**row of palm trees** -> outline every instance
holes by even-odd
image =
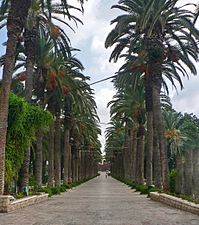
[[[120,58],[124,58],[124,64],[120,69],[114,82],[117,92],[114,100],[110,102],[113,119],[112,123],[116,125],[108,129],[107,134],[107,154],[110,154],[114,161],[114,169],[118,168],[120,174],[124,173],[125,177],[133,180],[139,183],[143,183],[145,177],[147,186],[154,184],[158,187],[162,186],[165,191],[169,190],[169,174],[167,144],[165,137],[165,126],[162,114],[161,97],[162,87],[168,93],[167,81],[170,81],[172,85],[176,88],[176,81],[183,87],[181,76],[189,76],[190,73],[197,75],[195,64],[198,59],[198,49],[199,31],[195,26],[198,15],[198,7],[194,4],[179,5],[181,1],[175,0],[121,0],[117,5],[113,5],[112,8],[121,10],[122,14],[110,22],[115,26],[109,34],[105,43],[105,47],[115,47],[109,59],[115,62]],[[114,137],[114,132],[121,136],[120,140]],[[115,150],[114,142],[118,144]],[[191,6],[193,10],[186,8]],[[111,155],[109,149],[113,149]],[[145,154],[145,166],[143,159]],[[115,158],[115,154],[120,155]],[[164,100],[168,99],[165,95]],[[123,166],[121,166],[123,160]]]
[[[15,94],[23,96],[28,103],[37,105],[43,109],[50,111],[53,116],[53,121],[50,126],[46,138],[46,131],[42,129],[38,129],[35,134],[36,140],[34,144],[29,143],[24,150],[24,156],[23,163],[19,172],[20,176],[19,186],[21,190],[26,189],[28,185],[31,165],[34,165],[33,173],[35,177],[37,186],[41,186],[43,173],[42,170],[48,161],[48,186],[60,185],[62,178],[64,183],[90,177],[96,175],[97,171],[97,163],[100,159],[100,143],[98,139],[100,132],[98,123],[99,121],[96,110],[96,106],[93,95],[93,91],[87,83],[88,79],[82,72],[84,68],[80,61],[73,56],[76,49],[72,48],[69,38],[63,26],[73,30],[73,24],[82,23],[77,17],[72,14],[72,10],[83,11],[83,5],[84,1],[77,1],[81,4],[79,8],[68,4],[65,0],[55,2],[51,1],[33,0],[28,1],[4,0],[1,6],[1,27],[7,26],[8,39],[6,43],[6,54],[0,59],[3,66],[3,73],[0,96],[0,133],[1,137],[0,146],[0,194],[4,193],[4,184],[7,124],[9,97],[10,87]],[[47,144],[47,153],[44,151]]]

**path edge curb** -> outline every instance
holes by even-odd
[[[168,205],[175,208],[189,212],[199,215],[199,205],[196,204],[188,201],[186,200],[181,199],[174,196],[169,195],[164,193],[152,192],[150,192],[150,196],[151,200],[157,201]]]
[[[36,195],[30,196],[20,199],[15,200],[13,197],[13,196],[8,195],[2,196],[0,196],[0,213],[7,213],[13,211],[17,209],[23,208],[27,206],[42,202],[47,200],[48,198],[48,194],[42,193],[40,195]]]

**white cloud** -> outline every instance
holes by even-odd
[[[85,74],[91,76],[91,83],[97,80],[114,75],[119,68],[122,64],[121,62],[116,64],[110,63],[108,61],[111,53],[111,49],[105,49],[104,46],[105,39],[112,28],[110,25],[110,21],[116,17],[119,11],[115,10],[110,10],[111,5],[115,4],[119,1],[113,0],[90,0],[85,3],[85,9],[84,16],[81,18],[84,23],[83,27],[80,25],[76,32],[71,39],[74,47],[80,48],[82,52],[78,55],[86,67]],[[199,82],[199,77],[191,77],[190,80],[184,79],[185,90],[179,92],[178,96],[173,92],[171,93],[173,105],[176,110],[180,111],[193,112],[199,114],[199,106],[194,102],[199,102],[199,95],[197,92],[197,86],[196,86]],[[101,120],[101,122],[106,123],[109,121],[109,109],[106,108],[107,102],[111,100],[115,92],[112,85],[109,81],[107,81],[92,86],[95,90],[95,96],[98,108],[98,114]],[[190,0],[181,0],[179,4],[194,2]],[[104,138],[104,134],[100,137],[103,147],[105,142]],[[107,126],[104,124],[102,124],[102,134]]]
[[[102,134],[99,138],[101,142],[102,146],[102,152],[104,149],[105,141],[104,134],[105,130],[108,125],[108,123],[110,120],[109,110],[107,107],[107,103],[111,100],[113,95],[115,94],[115,89],[114,91],[113,87],[109,87],[111,88],[103,88],[98,91],[96,91],[95,96],[95,100],[96,100],[98,116],[100,117],[100,124],[102,132]]]
[[[94,82],[101,79],[114,75],[118,70],[121,65],[121,63],[114,64],[109,62],[109,58],[111,53],[111,49],[105,49],[104,45],[106,37],[111,30],[110,21],[115,18],[116,13],[114,10],[110,10],[111,5],[115,4],[118,1],[95,0],[91,0],[87,2],[85,2],[84,8],[85,10],[83,18],[81,15],[80,18],[84,24],[83,26],[79,26],[75,34],[71,34],[71,41],[73,46],[81,49],[81,53],[77,53],[77,57],[82,61],[85,67],[84,74],[91,77],[90,83]],[[99,138],[102,144],[102,151],[105,143],[104,132],[107,124],[110,120],[109,111],[107,108],[107,104],[112,98],[115,93],[111,81],[107,81],[92,86],[95,90],[95,98],[97,105],[97,111],[101,121],[101,126],[102,134]]]

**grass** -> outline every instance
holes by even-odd
[[[120,181],[139,192],[141,193],[139,194],[144,194],[148,195],[148,198],[151,191],[152,192],[156,192],[163,193],[163,191],[164,190],[153,187],[149,187],[145,185],[140,185],[136,184],[136,183],[124,178],[113,176],[112,177]],[[174,196],[190,202],[195,202],[193,203],[199,204],[199,201],[195,200],[192,196],[183,194],[178,194],[171,192],[166,192],[168,193],[164,193],[166,194]]]
[[[94,177],[92,177],[76,181],[73,182],[69,184],[62,184],[61,186],[53,187],[43,187],[38,190],[39,192],[43,192],[48,193],[49,197],[53,196],[54,195],[60,194],[61,192],[65,192],[66,190],[71,189],[79,185],[88,181],[89,180],[94,178],[95,177],[96,177],[95,175]]]
[[[140,194],[145,194],[149,196],[150,192],[162,192],[162,190],[154,187],[149,187],[145,185],[136,184],[136,183],[127,179],[119,177],[111,176],[114,178],[122,182],[127,185],[133,189],[137,190],[136,191],[140,192]]]

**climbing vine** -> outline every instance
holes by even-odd
[[[48,127],[52,120],[52,116],[50,112],[44,110],[39,107],[28,104],[24,99],[17,96],[13,94],[10,94],[9,103],[8,126],[7,138],[6,151],[6,160],[5,164],[6,168],[5,181],[7,185],[12,181],[13,177],[17,178],[19,170],[23,161],[24,155],[24,151],[27,145],[31,144],[31,143],[35,138],[35,134],[38,129],[43,129]]]

